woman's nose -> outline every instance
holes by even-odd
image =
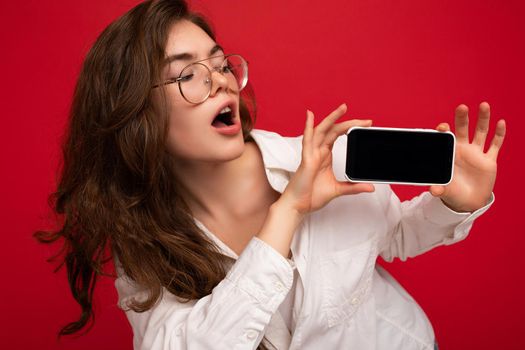
[[[214,96],[219,90],[228,88],[228,79],[222,74],[215,70],[213,70],[211,74],[212,86],[210,94],[212,96]]]

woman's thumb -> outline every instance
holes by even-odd
[[[373,184],[365,183],[354,183],[346,181],[342,181],[344,182],[338,182],[337,187],[337,196],[356,194],[366,192],[374,192],[375,188]]]
[[[444,186],[436,185],[432,185],[434,186],[430,186],[429,191],[433,196],[438,197],[442,195],[445,191],[445,187]]]

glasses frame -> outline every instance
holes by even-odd
[[[241,55],[237,54],[230,54],[226,55],[215,56],[193,62],[184,67],[181,72],[177,78],[169,79],[162,83],[152,86],[152,88],[156,88],[162,86],[177,83],[180,92],[183,98],[188,102],[192,104],[198,104],[202,103],[208,99],[213,89],[213,81],[212,76],[213,72],[217,72],[224,76],[223,69],[228,58],[235,56],[240,58],[244,67],[245,71],[245,75],[243,79],[242,84],[239,88],[238,92],[242,91],[247,84],[248,80],[248,63]],[[209,88],[207,94],[201,101],[197,102],[190,101],[184,94],[181,85],[181,81],[185,78],[181,76],[185,70],[189,67],[196,64],[201,65],[207,69],[208,73],[208,77],[204,83],[209,84]],[[212,60],[211,59],[221,58],[222,56],[223,60],[220,67],[215,67],[211,68],[207,65],[201,62]]]

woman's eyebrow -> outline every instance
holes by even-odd
[[[219,51],[220,51],[224,52],[223,48],[220,45],[216,44],[215,45],[210,51],[209,55],[210,57],[212,56]]]
[[[191,53],[179,53],[181,54],[169,55],[166,59],[166,64],[169,64],[174,61],[179,60],[187,61],[196,59],[196,55]],[[211,49],[209,53],[209,57],[213,56],[213,55],[219,51],[224,51],[222,47],[220,45],[216,44],[215,44],[213,48]]]

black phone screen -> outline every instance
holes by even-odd
[[[429,132],[413,130],[409,131],[390,129],[357,128],[350,131],[348,135],[346,162],[346,176],[353,181],[367,181],[426,184],[446,184],[451,180],[453,164],[455,140],[452,134],[440,132]]]

